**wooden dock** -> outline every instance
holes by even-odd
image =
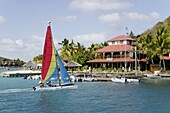
[[[111,80],[111,78],[96,78],[97,81],[106,82],[110,82]]]
[[[31,70],[18,70],[16,71],[8,71],[0,73],[0,76],[3,77],[24,77],[29,76],[32,75],[30,76],[40,75],[41,73],[41,71],[35,70],[37,71]]]

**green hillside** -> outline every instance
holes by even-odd
[[[156,36],[157,30],[158,29],[161,27],[166,27],[164,28],[168,30],[167,31],[170,37],[170,16],[162,22],[158,22],[155,26],[150,29],[149,29],[143,33],[142,32],[141,36],[145,36],[150,33],[154,36]]]
[[[10,61],[10,59],[2,57],[0,57],[0,61],[2,61],[6,60]]]

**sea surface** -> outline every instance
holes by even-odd
[[[108,82],[77,82],[78,88],[76,89],[66,89],[51,91],[33,91],[32,87],[38,84],[38,80],[26,80],[22,78],[8,78],[0,77],[0,113],[170,113],[170,82],[162,83],[145,83],[127,84],[123,84]]]

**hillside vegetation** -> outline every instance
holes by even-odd
[[[150,33],[154,36],[156,36],[157,32],[157,29],[161,28],[159,27],[164,27],[167,31],[167,32],[170,37],[170,16],[162,22],[158,22],[155,26],[150,29],[146,30],[145,32],[140,35],[142,36],[146,36]]]
[[[161,22],[158,22],[153,28],[149,29],[143,33],[139,36],[138,35],[137,42],[137,46],[139,51],[146,56],[146,58],[153,62],[152,63],[153,65],[155,61],[159,61],[159,63],[160,67],[164,67],[164,70],[166,70],[165,63],[165,57],[164,59],[165,54],[166,54],[170,53],[170,17],[168,17],[165,21]]]

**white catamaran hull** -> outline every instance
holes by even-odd
[[[38,86],[34,87],[33,88],[34,91],[39,91],[52,90],[66,89],[76,89],[79,87],[76,85],[72,84],[68,84],[66,85],[65,83],[64,85],[60,85],[59,87],[59,85],[52,87],[47,86],[43,87]]]
[[[111,78],[112,82],[119,83],[127,83],[127,79],[125,78]]]

